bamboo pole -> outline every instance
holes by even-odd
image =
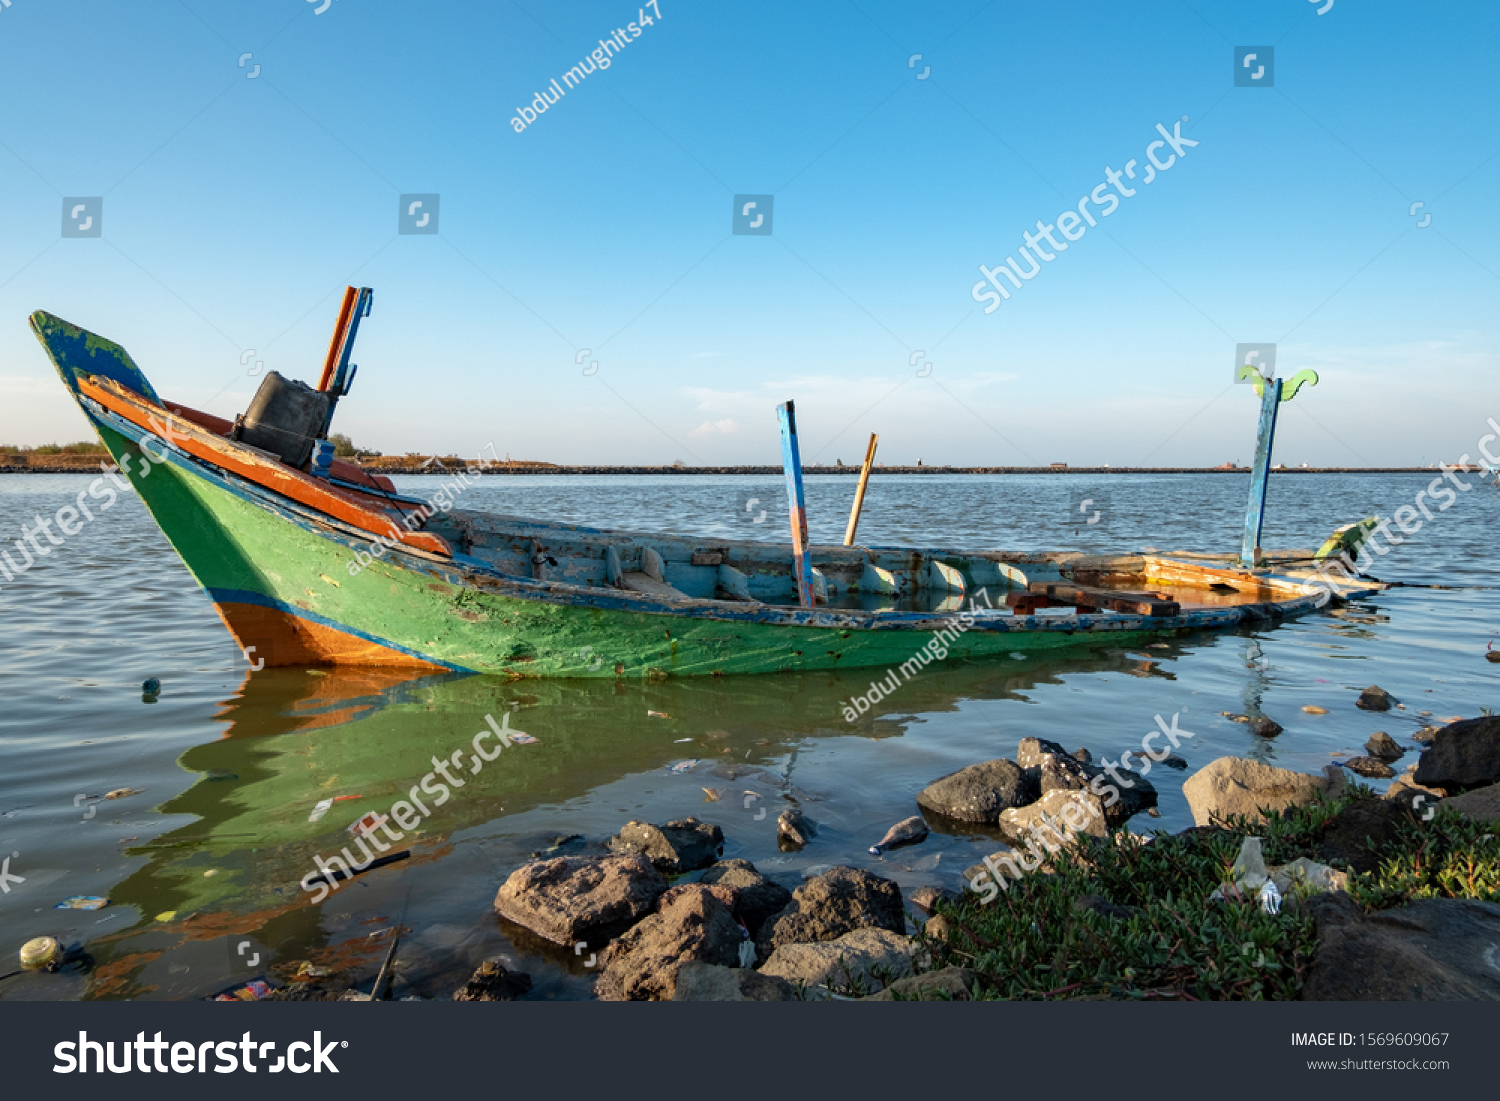
[[[865,494],[875,455],[879,436],[872,433],[859,479],[857,488],[844,541],[844,546],[852,546],[853,544]]]

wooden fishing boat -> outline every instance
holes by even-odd
[[[480,462],[452,475],[432,501],[412,496],[332,455],[326,439],[334,408],[354,377],[349,357],[370,293],[349,288],[317,391],[270,373],[247,413],[233,422],[162,398],[122,347],[39,310],[31,327],[100,437],[223,619],[252,666],[344,664],[550,677],[683,676],[867,667],[918,670],[929,662],[1110,643],[1129,645],[1153,635],[1223,628],[1305,614],[1335,599],[1384,587],[1357,577],[1319,580],[1311,550],[1269,556],[1251,569],[1236,555],[1035,553],[802,544],[793,523],[793,545],[613,531],[475,511],[453,503],[483,471]],[[792,461],[793,518],[800,521],[800,462]]]

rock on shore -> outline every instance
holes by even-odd
[[[859,928],[879,928],[898,934],[905,933],[906,921],[901,892],[896,883],[863,870],[838,866],[809,881],[795,891],[791,902],[781,911],[766,920],[757,938],[758,957],[767,961],[777,948],[789,944],[831,941]]]
[[[1240,815],[1253,822],[1264,821],[1262,810],[1280,810],[1309,803],[1330,792],[1330,778],[1314,776],[1266,765],[1254,760],[1222,756],[1186,779],[1183,790],[1198,826],[1208,826],[1212,817],[1228,820],[1229,816]]]
[[[493,905],[500,915],[552,942],[570,947],[583,940],[594,946],[622,933],[647,915],[668,885],[645,857],[638,855],[594,857],[563,857],[529,863],[513,873],[501,887]]]
[[[792,892],[758,872],[751,862],[740,859],[720,861],[707,869],[700,878],[699,882],[706,885],[715,885],[732,889],[734,893],[734,912],[741,919],[752,936],[756,936],[768,918],[781,912],[792,900]]]
[[[805,985],[807,997],[827,997],[827,986],[872,990],[883,987],[893,978],[901,979],[913,974],[912,958],[915,948],[911,939],[882,928],[865,927],[853,930],[833,940],[810,943],[792,943],[779,946],[759,971],[763,975],[779,977],[791,983]]]
[[[1445,789],[1451,794],[1500,782],[1500,716],[1484,716],[1479,718],[1458,721],[1437,730],[1428,749],[1422,753],[1414,779],[1417,784]]]
[[[1017,762],[1007,759],[997,759],[970,766],[935,780],[917,795],[916,801],[922,809],[953,820],[994,825],[1004,810],[1033,802],[1040,794],[1036,778],[1028,775]]]
[[[617,853],[638,853],[648,858],[656,870],[666,875],[676,875],[706,867],[715,862],[723,852],[724,837],[720,827],[704,823],[692,817],[657,826],[632,820],[607,842],[608,849]]]
[[[1342,892],[1317,897],[1308,904],[1317,924],[1319,943],[1312,968],[1301,995],[1304,1000],[1488,1000],[1500,1000],[1500,973],[1494,966],[1495,945],[1500,942],[1500,905],[1465,899],[1424,899],[1367,916]]]
[[[674,887],[659,898],[658,910],[612,942],[602,956],[603,970],[594,990],[598,999],[609,1001],[674,999],[678,969],[684,962],[695,961],[729,967],[738,963],[743,934],[729,907],[734,895],[729,888],[691,884]]]

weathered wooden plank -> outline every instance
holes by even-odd
[[[1055,600],[1071,604],[1081,609],[1085,607],[1157,617],[1179,616],[1181,610],[1178,602],[1163,599],[1153,594],[1097,589],[1085,586],[1051,583],[1039,583],[1031,586],[1031,591],[1044,593]]]
[[[1262,402],[1257,432],[1257,441],[1240,561],[1246,568],[1258,565],[1261,557],[1260,541],[1278,410],[1282,393],[1282,381],[1278,379],[1267,380],[1261,396]]]

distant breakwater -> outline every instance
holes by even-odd
[[[936,466],[886,466],[872,468],[873,475],[1031,475],[1035,474],[1104,476],[1137,474],[1160,475],[1187,474],[1249,475],[1248,467],[1053,467],[990,466],[982,467]],[[534,465],[491,463],[484,473],[491,475],[686,475],[765,476],[783,474],[781,466]],[[90,456],[85,463],[58,462],[54,456],[16,463],[13,455],[0,458],[0,474],[37,473],[81,473],[98,467],[98,456]],[[1386,474],[1431,473],[1431,467],[1291,467],[1272,470],[1272,474]],[[409,463],[366,465],[367,472],[384,475],[444,475],[445,471],[418,458]],[[803,466],[803,475],[859,475],[860,466]],[[1481,466],[1453,467],[1460,472],[1483,473]],[[464,461],[453,457],[447,469],[462,469]]]

